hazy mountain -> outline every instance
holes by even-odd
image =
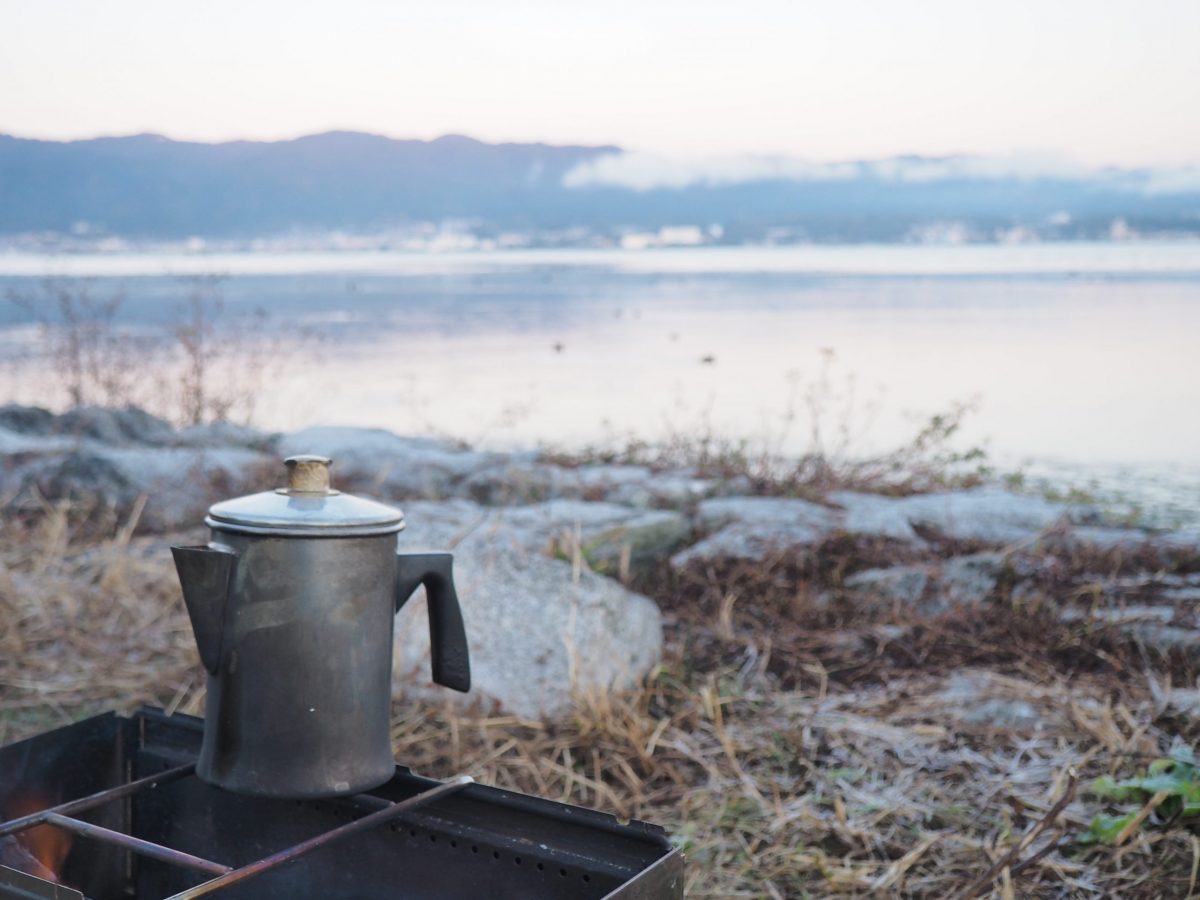
[[[0,137],[0,231],[66,230],[80,220],[114,233],[137,236],[248,235],[271,233],[294,228],[377,228],[415,220],[480,217],[519,224],[530,221],[525,209],[536,211],[560,190],[561,177],[579,162],[616,148],[553,147],[539,144],[488,145],[466,137],[446,136],[433,141],[397,140],[360,133],[332,132],[286,141],[207,144],[173,141],[153,134],[60,143]]]
[[[0,234],[69,233],[72,229],[142,239],[171,239],[191,236],[241,238],[338,229],[366,233],[421,222],[472,220],[478,232],[580,229],[599,235],[625,228],[720,224],[725,240],[757,239],[770,234],[819,240],[898,240],[937,223],[962,223],[978,236],[1024,225],[1048,237],[1105,236],[1118,218],[1131,228],[1151,232],[1200,232],[1200,179],[1194,171],[1166,173],[1147,170],[1086,171],[1060,165],[1028,165],[968,158],[931,159],[919,157],[816,166],[783,159],[751,158],[687,164],[623,152],[620,148],[485,143],[457,135],[429,141],[400,140],[360,133],[332,132],[287,141],[204,144],[144,135],[65,142],[33,140],[0,135]]]

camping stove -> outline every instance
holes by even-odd
[[[130,717],[103,714],[0,749],[0,897],[111,900],[213,897],[368,900],[372,898],[577,898],[676,899],[683,896],[683,861],[661,828],[635,821],[623,824],[606,814],[472,783],[467,777],[438,783],[398,766],[385,784],[362,793],[323,799],[280,799],[236,793],[201,781],[194,773],[204,729],[201,720],[145,708]]]

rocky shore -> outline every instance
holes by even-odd
[[[403,504],[407,525],[400,544],[409,549],[453,549],[460,596],[471,637],[475,686],[467,701],[534,719],[569,710],[573,696],[635,684],[657,665],[662,653],[663,616],[655,602],[628,588],[639,572],[656,567],[682,573],[734,560],[748,564],[787,557],[812,560],[834,541],[869,547],[863,563],[826,579],[819,602],[883,604],[910,610],[914,620],[961,606],[1012,601],[1035,595],[1053,598],[1061,620],[1116,626],[1151,648],[1200,654],[1200,574],[1172,574],[1171,560],[1200,556],[1200,531],[1156,531],[1136,521],[1114,521],[1105,509],[1084,503],[1065,503],[991,487],[900,497],[838,490],[819,497],[754,496],[750,480],[689,469],[655,470],[641,465],[564,464],[535,452],[497,453],[374,429],[319,427],[278,435],[225,424],[178,429],[139,410],[81,409],[58,415],[34,407],[0,407],[0,492],[8,517],[68,502],[83,516],[120,525],[134,520],[151,553],[198,527],[212,500],[269,488],[281,480],[280,458],[302,452],[332,456],[336,486]],[[428,693],[428,641],[422,600],[413,600],[399,618],[397,680],[410,694]],[[897,640],[904,626],[891,625],[879,640]],[[1119,576],[1106,574],[1115,555],[1124,560]]]

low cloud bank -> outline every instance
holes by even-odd
[[[694,158],[677,158],[637,152],[615,152],[585,161],[568,170],[561,181],[566,188],[616,187],[639,191],[662,189],[682,189],[697,186],[717,187],[776,180],[803,182],[868,180],[894,184],[913,184],[957,180],[988,181],[1052,179],[1095,183],[1106,188],[1145,194],[1179,194],[1200,193],[1200,166],[1171,169],[1092,169],[1065,158],[1039,154],[1018,154],[1005,156],[897,157],[881,160],[826,163],[814,163],[791,157],[742,155]]]

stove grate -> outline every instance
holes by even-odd
[[[195,869],[217,877],[172,895],[164,900],[195,900],[241,883],[320,848],[368,829],[388,823],[403,814],[460,790],[475,782],[470,776],[461,776],[398,802],[383,801],[382,807],[359,818],[248,864],[235,868],[72,817],[68,813],[83,812],[178,779],[194,776],[195,764],[187,764],[0,824],[0,839],[42,825],[53,825],[87,838],[99,840],[165,863]],[[378,802],[378,798],[359,795],[357,799]]]

